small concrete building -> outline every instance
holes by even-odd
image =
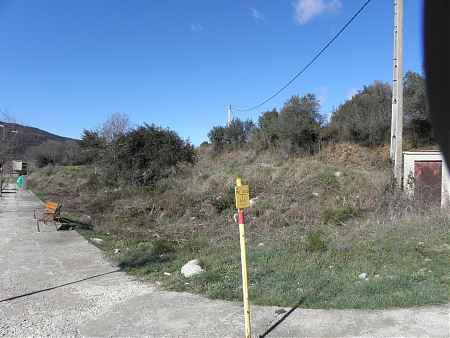
[[[404,190],[411,196],[417,198],[421,198],[427,201],[438,203],[443,207],[449,206],[450,198],[450,174],[440,151],[434,150],[428,151],[412,151],[403,153],[404,166],[403,179]]]
[[[27,163],[20,160],[13,160],[12,163],[12,173],[20,175],[28,173],[27,172]]]

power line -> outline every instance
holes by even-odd
[[[288,87],[311,66],[312,66],[319,57],[336,41],[339,37],[350,25],[361,13],[368,5],[372,0],[367,0],[359,9],[346,23],[330,41],[329,40],[310,61],[283,86],[272,95],[260,103],[248,108],[240,108],[236,106],[233,107],[233,110],[242,112],[249,111],[257,109],[280,94],[282,91]]]

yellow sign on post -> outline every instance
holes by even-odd
[[[247,242],[245,236],[244,211],[243,209],[250,207],[249,194],[249,185],[242,185],[242,180],[238,177],[236,181],[235,193],[236,205],[238,212],[240,238],[241,260],[243,294],[244,314],[245,338],[251,338],[251,313],[249,299],[248,270],[247,272]]]
[[[236,208],[239,209],[243,209],[248,208],[250,207],[249,186],[247,185],[239,185],[235,187],[235,194]]]

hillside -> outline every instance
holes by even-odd
[[[70,141],[76,141],[73,139],[53,134],[37,128],[25,126],[20,124],[4,122],[0,121],[0,125],[5,126],[4,128],[0,128],[0,138],[2,141],[2,147],[0,150],[3,156],[7,156],[11,158],[23,158],[28,148],[39,145],[49,140],[61,142]]]
[[[251,297],[253,303],[292,306],[305,295],[304,307],[343,308],[380,308],[442,303],[448,302],[449,217],[437,207],[422,205],[403,197],[392,189],[385,148],[370,149],[350,144],[338,144],[327,148],[313,156],[298,156],[287,159],[276,153],[247,150],[227,151],[217,156],[208,145],[197,149],[198,162],[194,165],[179,167],[169,178],[163,179],[151,190],[119,186],[109,186],[99,178],[102,167],[86,166],[47,167],[33,173],[30,178],[30,188],[42,198],[62,202],[64,216],[94,225],[94,230],[79,230],[89,239],[95,237],[103,240],[99,246],[124,269],[135,275],[169,289],[203,294],[213,298],[236,300],[241,298],[238,226],[234,222],[234,180],[239,174],[250,186],[253,205],[246,213],[249,250]],[[187,280],[180,273],[181,266],[193,258],[199,259],[206,272]]]

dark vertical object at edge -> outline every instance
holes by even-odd
[[[440,145],[446,161],[448,164],[450,157],[450,0],[424,0],[424,6],[425,10],[424,19],[424,51],[427,91],[434,133]]]

